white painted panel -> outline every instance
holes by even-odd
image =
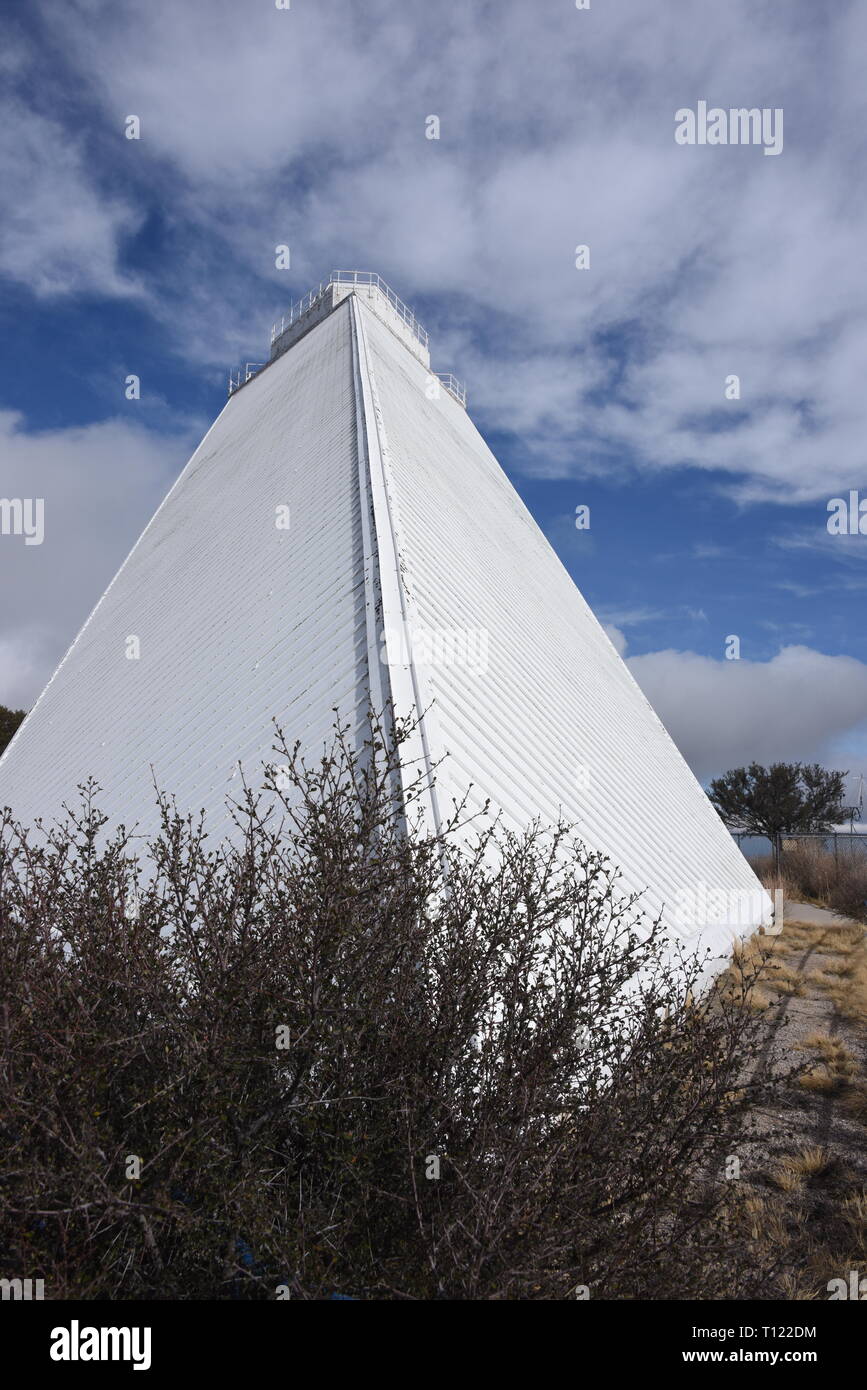
[[[55,818],[80,781],[92,773],[104,788],[101,803],[109,813],[148,832],[155,827],[150,765],[161,788],[176,795],[181,807],[208,810],[215,835],[225,830],[224,799],[240,787],[236,764],[258,785],[261,762],[271,758],[272,718],[280,719],[288,738],[318,752],[329,737],[335,704],[358,724],[367,701],[367,649],[349,307],[345,305],[231,398],[92,615],[0,764],[0,804],[10,804],[20,819]],[[291,529],[277,530],[275,508],[283,503],[291,507]],[[129,634],[140,637],[141,660],[127,660],[124,645]]]
[[[711,898],[703,910],[701,889],[754,896],[753,922],[767,915],[767,902],[755,877],[648,702],[466,413],[447,393],[428,399],[429,375],[368,312],[362,311],[388,450],[405,581],[424,631],[466,628],[487,634],[487,670],[471,669],[468,664],[432,664],[426,672],[435,703],[440,751],[449,754],[439,775],[440,801],[460,800],[471,783],[476,807],[489,797],[515,827],[565,814],[592,847],[606,852],[621,869],[629,889],[645,891],[645,904],[677,926],[684,902],[695,902],[697,918],[684,934],[703,928],[719,911]]]

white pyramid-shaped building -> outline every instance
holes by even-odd
[[[362,735],[368,706],[423,712],[417,752],[438,768],[434,817],[471,789],[471,806],[490,800],[512,827],[565,815],[591,846],[607,853],[652,912],[663,910],[674,933],[726,950],[735,924],[744,932],[769,916],[769,901],[658,718],[469,418],[457,383],[431,375],[426,333],[378,276],[338,272],[275,327],[271,359],[261,371],[242,374],[222,411],[122,566],[0,762],[0,801],[25,822],[56,819],[88,775],[100,782],[102,809],[147,836],[156,828],[154,781],[186,810],[205,808],[213,837],[230,830],[225,801],[240,789],[239,763],[251,785],[261,785],[261,764],[272,761],[273,719],[311,755],[330,744],[335,705]]]

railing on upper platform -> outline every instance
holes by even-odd
[[[335,284],[377,289],[385,297],[392,308],[426,350],[429,345],[429,335],[416,318],[412,311],[376,273],[364,271],[333,271],[327,282],[323,283],[292,305],[282,319],[272,326],[271,339],[272,344],[296,322],[320,301],[330,287]]]
[[[332,285],[351,285],[362,288],[373,288],[383,295],[393,309],[424,349],[428,348],[429,338],[425,329],[419,324],[412,311],[376,273],[363,271],[333,271],[327,282],[322,283],[293,304],[281,320],[273,325],[271,333],[272,344],[321,301]],[[265,364],[248,362],[228,376],[228,393],[229,397],[248,382]],[[466,387],[451,373],[435,373],[436,377],[453,398],[466,408]]]
[[[230,396],[237,390],[248,382],[265,364],[247,362],[243,367],[239,367],[236,372],[230,372],[228,380],[228,396]]]
[[[451,373],[434,373],[448,392],[466,409],[466,386],[460,381]]]
[[[271,345],[297,321],[302,317],[323,297],[331,282],[330,280],[324,284],[320,283],[317,289],[311,291],[296,302],[292,304],[280,321],[272,325],[271,336]]]

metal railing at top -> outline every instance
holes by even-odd
[[[416,318],[412,311],[376,273],[364,271],[333,271],[327,282],[322,283],[291,306],[281,320],[272,326],[271,344],[320,301],[330,286],[335,284],[371,288],[378,290],[425,349],[429,347],[429,335]]]
[[[264,364],[260,363],[249,363],[249,362],[238,368],[237,372],[230,372],[228,383],[228,396],[230,396],[237,390],[246,383],[261,369]]]
[[[376,273],[363,271],[333,271],[327,282],[322,283],[293,304],[281,320],[272,326],[271,339],[272,344],[318,303],[332,285],[351,285],[364,288],[372,288],[383,294],[392,308],[424,348],[428,347],[429,337],[426,331],[418,322],[413,312]],[[265,364],[247,363],[235,372],[229,373],[228,392],[230,396],[249,381]],[[443,386],[465,409],[467,397],[465,385],[451,373],[434,373]]]
[[[465,384],[458,379],[454,374],[438,372],[433,374],[443,387],[462,407],[466,409],[467,396]],[[248,382],[265,364],[248,362],[229,375],[228,382],[228,395],[230,396]]]
[[[296,302],[292,304],[286,314],[272,326],[271,339],[272,344],[299,319],[311,309],[323,296],[332,281],[322,284],[321,282],[317,289],[311,291]]]
[[[466,386],[460,381],[451,373],[435,373],[435,375],[449,393],[466,409]]]

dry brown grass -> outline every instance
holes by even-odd
[[[841,1017],[854,1021],[867,1022],[867,936],[860,926],[830,926],[787,920],[779,933],[771,935],[760,931],[734,947],[731,965],[724,978],[727,989],[731,995],[741,994],[745,1006],[762,1011],[785,997],[802,999],[810,992],[819,991]],[[806,969],[805,955],[809,959],[818,958],[813,969]]]
[[[799,1190],[811,1179],[826,1173],[829,1169],[833,1160],[824,1148],[812,1145],[785,1157],[769,1175],[772,1182],[782,1191]]]
[[[808,987],[808,981],[797,962],[787,959],[811,949],[819,953],[833,947],[829,944],[837,933],[805,923],[787,921],[781,932],[772,935],[761,930],[734,946],[732,961],[724,979],[729,994],[742,996],[744,1004],[754,1010],[763,1010],[780,1001],[782,997],[804,997]],[[823,983],[830,988],[830,978]]]
[[[852,852],[843,848],[836,857],[833,852],[826,852],[817,842],[799,841],[783,851],[779,875],[775,869],[774,859],[769,856],[752,860],[753,867],[766,887],[782,887],[788,899],[810,902],[856,919],[867,921],[867,848]]]
[[[814,1032],[797,1045],[799,1049],[819,1054],[810,1069],[798,1078],[798,1084],[806,1090],[828,1094],[835,1094],[847,1087],[857,1074],[857,1060],[849,1048],[841,1040],[819,1032]]]
[[[843,958],[841,959],[828,961],[824,964],[823,969],[824,974],[828,977],[839,979],[852,976],[855,968],[855,962],[850,959]]]
[[[803,997],[806,992],[806,984],[804,976],[795,968],[782,961],[776,960],[770,960],[767,966],[766,982],[769,988],[790,997]]]
[[[774,1294],[781,1299],[794,1301],[827,1300],[829,1280],[844,1277],[848,1270],[862,1267],[867,1256],[867,1191],[831,1151],[821,1146],[809,1146],[781,1159],[766,1175],[766,1187],[746,1187],[736,1197],[728,1217],[755,1251],[756,1258],[775,1265]]]
[[[867,950],[864,933],[860,934],[860,941],[844,940],[842,931],[831,934],[832,938],[824,947],[836,958],[823,961],[820,968],[809,973],[808,983],[821,991],[840,1017],[863,1025],[867,1020]]]
[[[764,987],[763,978],[771,948],[771,938],[757,932],[749,938],[735,943],[730,964],[719,980],[722,993],[733,1001],[755,1010],[762,1010],[775,1001]]]
[[[852,971],[841,980],[833,1001],[841,1014],[845,1017],[863,1024],[867,1019],[867,950],[862,946]]]
[[[867,1254],[867,1191],[863,1190],[846,1199],[843,1206],[844,1219],[850,1230],[853,1243],[859,1255],[863,1259]]]
[[[748,1007],[756,1011],[764,1011],[776,1002],[779,1002],[767,991],[759,984],[753,986],[748,995],[747,1000]]]
[[[756,978],[743,1003],[754,1009],[770,1008],[767,1034],[775,1065],[783,1067],[800,1056],[805,1070],[790,1072],[767,1138],[777,1151],[774,1159],[763,1159],[759,1150],[754,1175],[735,1196],[730,1217],[760,1260],[774,1266],[774,1297],[794,1301],[826,1300],[830,1281],[862,1267],[867,1259],[867,1194],[858,1125],[867,1129],[867,1075],[864,1070],[864,1026],[867,1021],[867,935],[861,927],[841,927],[786,921],[779,935],[758,934],[741,946],[735,967],[752,970]],[[813,1026],[792,1046],[776,1040],[776,1021],[785,1013],[796,1022],[814,1018],[821,1026]]]
[[[867,1127],[867,1081],[859,1077],[849,1085],[841,1102],[842,1107],[846,1114],[858,1123]]]

